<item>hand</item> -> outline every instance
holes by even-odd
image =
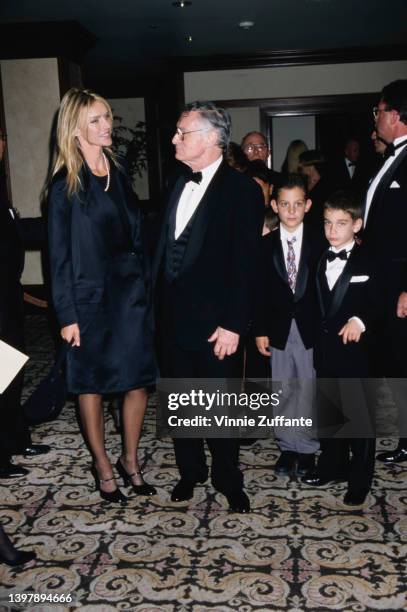
[[[397,308],[397,317],[402,318],[403,318],[407,317],[407,292],[402,292],[399,297],[398,299]]]
[[[68,342],[71,346],[75,346],[80,347],[80,332],[78,324],[74,323],[74,324],[69,325],[62,328],[60,333],[64,341]]]
[[[338,335],[342,336],[343,342],[345,345],[349,342],[359,342],[362,333],[362,329],[359,323],[354,320],[350,320],[347,324],[343,326]]]
[[[219,327],[218,326],[214,333],[208,338],[208,342],[215,342],[214,349],[214,354],[219,360],[223,360],[226,355],[229,356],[236,352],[238,346],[239,340],[239,334]]]
[[[271,356],[271,352],[269,342],[269,338],[265,336],[263,337],[256,337],[255,342],[256,340],[256,345],[258,350],[262,355],[266,357],[270,357]]]

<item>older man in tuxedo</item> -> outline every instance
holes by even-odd
[[[384,163],[372,181],[367,193],[365,210],[363,244],[378,255],[383,279],[383,293],[384,311],[379,330],[378,362],[383,366],[377,375],[387,375],[396,402],[398,406],[401,437],[396,450],[379,454],[378,459],[390,464],[407,460],[407,243],[405,233],[407,225],[407,80],[397,80],[383,88],[378,106],[374,108],[375,126],[377,137],[388,143]]]
[[[230,118],[226,111],[209,102],[188,104],[179,118],[173,140],[176,159],[185,164],[185,176],[180,176],[171,190],[160,237],[154,269],[156,292],[158,339],[161,375],[166,378],[235,378],[241,375],[240,337],[247,332],[252,315],[264,209],[263,195],[260,188],[254,181],[228,166],[223,157],[230,135]],[[207,442],[212,456],[211,480],[214,487],[226,496],[231,511],[248,512],[250,508],[249,500],[243,490],[243,478],[238,466],[238,440],[209,438]],[[174,439],[174,448],[180,479],[172,494],[172,501],[184,501],[192,498],[195,485],[208,479],[203,439]]]

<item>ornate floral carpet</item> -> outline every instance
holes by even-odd
[[[182,504],[171,504],[169,495],[177,477],[171,441],[155,439],[154,395],[151,399],[142,442],[142,454],[146,479],[157,488],[158,494],[149,499],[133,496],[127,509],[116,508],[101,502],[89,472],[90,458],[79,431],[73,403],[68,403],[57,421],[37,427],[33,433],[33,441],[51,444],[51,454],[32,459],[16,459],[30,470],[28,478],[0,481],[0,520],[18,547],[36,550],[37,560],[15,569],[0,564],[0,599],[4,610],[18,607],[6,605],[8,592],[72,595],[73,603],[27,604],[22,609],[58,612],[73,609],[96,612],[127,610],[145,612],[264,611],[293,612],[337,610],[356,612],[406,610],[407,509],[406,468],[377,466],[373,491],[360,509],[350,509],[342,504],[345,485],[314,489],[302,486],[296,478],[278,477],[271,470],[278,453],[273,439],[263,440],[241,450],[241,463],[253,511],[250,515],[228,514],[226,499],[207,484],[197,487],[193,501]],[[30,315],[27,322],[28,352],[32,358],[27,366],[25,395],[50,367],[53,351],[44,318]],[[111,457],[115,460],[120,451],[120,439],[111,414],[107,410],[107,441]],[[381,448],[391,447],[393,441],[381,440]]]

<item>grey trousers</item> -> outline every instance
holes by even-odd
[[[281,381],[282,393],[280,397],[280,404],[275,410],[275,414],[280,414],[287,418],[313,418],[313,410],[315,391],[315,371],[313,365],[313,349],[305,349],[296,323],[293,318],[285,350],[280,350],[272,347],[271,367],[273,381]],[[307,454],[319,451],[319,443],[315,436],[315,427],[291,427],[277,426],[275,430],[275,435],[281,451],[290,451]]]

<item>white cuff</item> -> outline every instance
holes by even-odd
[[[347,321],[349,322],[353,320],[357,322],[360,326],[361,327],[361,331],[362,333],[365,332],[366,328],[363,322],[359,317],[353,316]]]

